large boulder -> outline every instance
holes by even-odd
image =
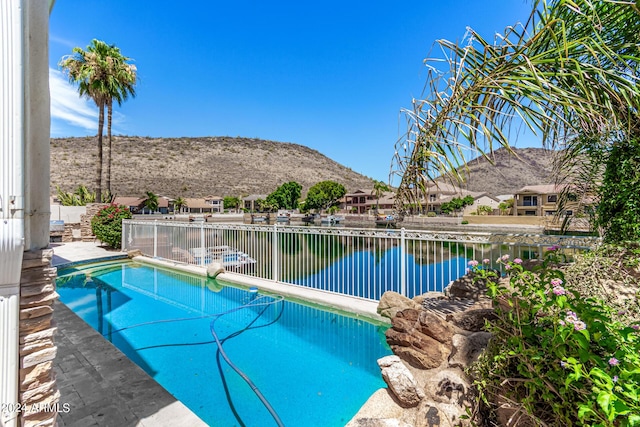
[[[460,369],[444,369],[436,372],[427,379],[424,385],[426,397],[421,403],[416,418],[416,427],[428,427],[441,425],[460,426],[472,426],[472,421],[468,416],[474,412],[476,398],[470,383]]]
[[[451,298],[467,299],[476,301],[486,297],[487,285],[486,279],[480,279],[474,273],[469,273],[449,283],[449,284],[444,290],[445,295]]]
[[[492,321],[497,319],[497,316],[493,308],[487,308],[492,304],[488,303],[487,305],[477,304],[474,305],[468,309],[463,311],[447,315],[446,320],[457,327],[465,331],[476,332],[483,331],[485,326],[486,321]]]
[[[449,366],[464,369],[472,363],[476,361],[480,355],[486,348],[492,335],[487,332],[476,332],[467,336],[457,334],[452,337],[452,345],[453,349],[449,357]]]
[[[397,313],[392,320],[392,327],[387,330],[385,334],[392,351],[402,359],[414,367],[422,369],[430,369],[440,366],[447,358],[451,351],[451,339],[453,335],[462,332],[438,316],[422,310],[407,309]]]
[[[418,385],[411,373],[398,356],[386,356],[378,360],[378,364],[381,370],[382,376],[392,393],[397,399],[400,406],[407,408],[417,406],[424,397],[424,392]]]
[[[398,312],[407,309],[420,309],[420,304],[398,293],[390,291],[386,291],[382,296],[378,305],[377,310],[378,314],[391,319],[395,317]]]

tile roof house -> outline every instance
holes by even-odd
[[[381,210],[386,209],[393,209],[394,204],[393,200],[394,194],[393,192],[385,192],[381,195],[380,200],[377,200],[374,189],[359,189],[351,193],[345,194],[341,202],[341,209],[347,213],[364,214],[368,213],[371,210],[378,208]]]
[[[476,212],[479,205],[489,206],[493,209],[497,211],[500,200],[486,192],[475,192],[462,189],[450,183],[436,182],[430,182],[427,186],[427,195],[422,201],[422,210],[428,212],[433,212],[440,213],[442,205],[451,201],[455,198],[463,198],[467,196],[473,197],[474,203],[465,207],[463,211],[464,216]]]
[[[183,212],[190,213],[220,213],[224,212],[224,199],[219,196],[208,196],[204,198],[184,198],[185,203],[182,209]]]
[[[422,199],[420,211],[425,212],[431,211],[439,214],[442,204],[448,202],[457,197],[462,198],[469,195],[473,197],[475,201],[472,205],[465,207],[464,214],[468,214],[476,211],[478,206],[483,205],[490,206],[496,211],[500,202],[498,199],[485,192],[475,192],[464,190],[451,184],[450,183],[430,183],[427,187],[428,193],[426,198]],[[341,206],[346,212],[351,213],[365,214],[377,208],[381,211],[389,211],[395,209],[395,192],[384,192],[378,201],[376,197],[375,192],[371,189],[360,189],[345,195]]]
[[[147,198],[143,197],[124,197],[118,196],[114,198],[112,203],[127,206],[132,213],[137,214],[148,214],[152,213],[143,205]],[[173,210],[173,199],[163,196],[158,196],[158,208],[157,212],[164,214],[167,214]]]
[[[523,215],[528,216],[540,216],[553,215],[557,213],[559,194],[566,188],[563,186],[557,186],[552,183],[547,185],[536,185],[524,186],[515,193],[514,198],[513,216],[519,216]],[[568,210],[569,215],[573,214],[573,210]]]

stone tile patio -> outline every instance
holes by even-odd
[[[200,426],[207,425],[110,343],[63,304],[57,301],[54,306],[54,317],[58,330],[56,336],[57,354],[54,364],[58,387],[61,393],[58,423],[60,427],[117,426]],[[110,253],[95,244],[86,242],[54,246],[54,266],[82,260],[105,258],[119,253]]]

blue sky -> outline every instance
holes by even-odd
[[[75,88],[69,85],[56,64],[76,46],[84,48],[95,38],[118,46],[124,55],[133,58],[138,71],[137,97],[114,109],[114,134],[160,137],[238,136],[301,144],[314,149],[359,173],[387,182],[395,143],[405,130],[400,113],[403,108],[410,108],[412,99],[421,97],[427,74],[423,59],[438,52],[433,49],[436,39],[461,40],[468,25],[490,40],[508,26],[527,19],[531,6],[527,0],[426,0],[411,2],[371,1],[281,1],[57,0],[50,18],[50,80],[52,99],[51,137],[96,135],[97,131],[97,109],[91,101],[79,99]],[[533,145],[522,140],[514,144],[519,147]]]

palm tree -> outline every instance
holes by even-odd
[[[145,194],[145,196],[144,207],[150,211],[150,213],[156,212],[158,209],[158,196],[152,192],[148,190]]]
[[[375,180],[377,181],[374,181],[373,193],[371,194],[375,195],[376,199],[376,211],[379,211],[379,200],[383,193],[386,192],[390,191],[390,189],[384,182]]]
[[[70,82],[78,84],[80,96],[85,96],[93,100],[99,109],[98,130],[98,154],[96,164],[96,177],[95,186],[96,200],[101,201],[102,197],[103,132],[104,124],[104,111],[110,92],[108,86],[108,73],[109,67],[107,59],[110,48],[106,43],[93,39],[86,51],[78,47],[73,48],[72,54],[62,58],[59,65],[68,75]]]
[[[181,212],[182,207],[185,206],[186,202],[182,197],[178,197],[178,198],[174,200],[174,214],[176,210],[179,212]]]
[[[639,137],[640,133],[638,115],[640,100],[638,85],[640,57],[640,14],[635,1],[599,0],[534,0],[532,13],[526,23],[510,27],[491,44],[473,30],[468,30],[469,37],[460,45],[444,40],[436,42],[445,53],[447,70],[439,70],[435,61],[428,60],[430,66],[426,87],[430,94],[423,100],[413,100],[413,109],[404,111],[408,125],[406,136],[396,143],[393,174],[401,177],[396,199],[400,207],[405,203],[418,202],[420,197],[426,196],[425,183],[442,174],[457,182],[462,180],[460,166],[465,166],[469,152],[487,157],[496,145],[511,150],[511,139],[519,128],[526,127],[550,147],[563,149],[563,155],[556,161],[557,183],[569,182],[577,177],[585,177],[587,183],[581,187],[585,193],[593,192],[593,184],[600,174],[587,166],[598,165],[592,160],[605,158],[616,141]]]
[[[110,45],[107,60],[109,68],[107,86],[109,90],[108,97],[106,102],[107,110],[107,137],[108,141],[106,175],[106,189],[111,194],[111,175],[112,153],[112,119],[113,101],[115,100],[119,106],[130,96],[135,97],[136,71],[135,65],[128,63],[131,59],[122,55],[119,48],[114,45]]]

